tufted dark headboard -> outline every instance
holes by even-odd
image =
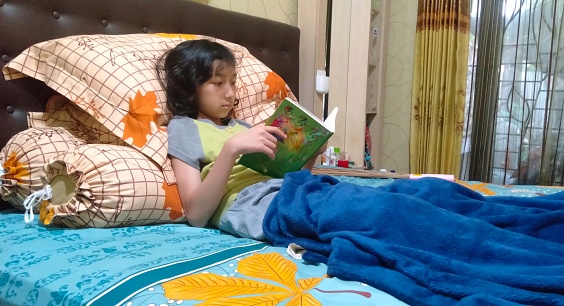
[[[294,93],[298,96],[299,70],[299,29],[291,25],[220,9],[185,0],[0,0],[0,54],[2,66],[32,44],[55,38],[81,34],[105,34],[152,33],[160,32],[201,34],[215,37],[245,46],[250,52],[276,72],[286,81]],[[54,92],[42,83],[28,78],[7,82],[0,76],[0,148],[4,146],[11,136],[27,128],[27,111],[42,111],[48,98]]]
[[[298,96],[299,72],[299,28],[290,25],[216,8],[186,0],[0,0],[0,68],[28,47],[38,42],[66,36],[82,34],[106,34],[155,33],[159,32],[201,34],[215,37],[243,45],[260,60],[284,78],[296,96]],[[0,148],[2,148],[13,135],[27,128],[27,112],[44,110],[47,100],[55,93],[41,82],[28,78],[6,81],[0,76]],[[0,210],[9,206],[0,199]]]

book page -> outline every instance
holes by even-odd
[[[338,111],[338,107],[335,107],[327,117],[323,123],[324,126],[330,131],[334,133],[336,129],[336,116]]]

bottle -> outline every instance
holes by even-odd
[[[328,166],[332,166],[332,167],[336,166],[336,164],[334,158],[333,159],[334,153],[334,148],[333,146],[329,146],[327,150]]]
[[[337,166],[340,154],[340,148],[336,147],[332,149],[334,150],[333,151],[331,155],[331,162],[330,162],[332,166]]]
[[[331,165],[330,164],[330,148],[327,148],[325,152],[323,153],[321,157],[321,161],[322,165],[327,166]]]
[[[344,151],[340,151],[340,153],[338,157],[337,166],[340,167],[345,168],[349,168],[349,158],[348,154]]]

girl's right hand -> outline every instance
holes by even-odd
[[[233,154],[237,156],[241,154],[260,152],[267,154],[273,160],[276,150],[278,139],[286,139],[286,135],[278,128],[273,126],[255,126],[248,130],[232,137],[225,143],[224,148],[230,150]]]

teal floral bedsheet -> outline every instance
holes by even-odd
[[[405,305],[392,296],[361,283],[328,277],[325,265],[312,264],[290,257],[285,249],[273,247],[253,240],[233,237],[216,230],[194,228],[184,225],[176,224],[107,229],[78,229],[46,228],[36,223],[25,224],[21,213],[3,210],[0,214],[0,305],[36,306],[97,305],[241,305],[265,304],[276,305]],[[540,196],[564,190],[558,187],[526,186],[505,186],[469,181],[456,182],[488,196],[512,195],[517,196]],[[348,177],[336,177],[343,181],[374,187],[390,184],[393,179],[372,179]]]
[[[455,182],[486,196],[510,196],[529,197],[546,195],[564,191],[564,187],[554,186],[519,185],[499,185],[475,181],[470,181],[456,180]],[[338,176],[334,176],[341,181],[361,185],[375,187],[384,186],[394,181],[394,179],[363,178],[359,177]]]
[[[276,248],[254,240],[238,238],[214,230],[193,228],[185,225],[161,225],[108,229],[74,229],[46,228],[37,224],[25,224],[21,213],[0,211],[0,305],[36,306],[77,305],[252,305],[260,302],[273,305],[405,305],[392,296],[358,282],[342,280],[326,276],[326,266],[307,263],[289,256],[285,248]]]

